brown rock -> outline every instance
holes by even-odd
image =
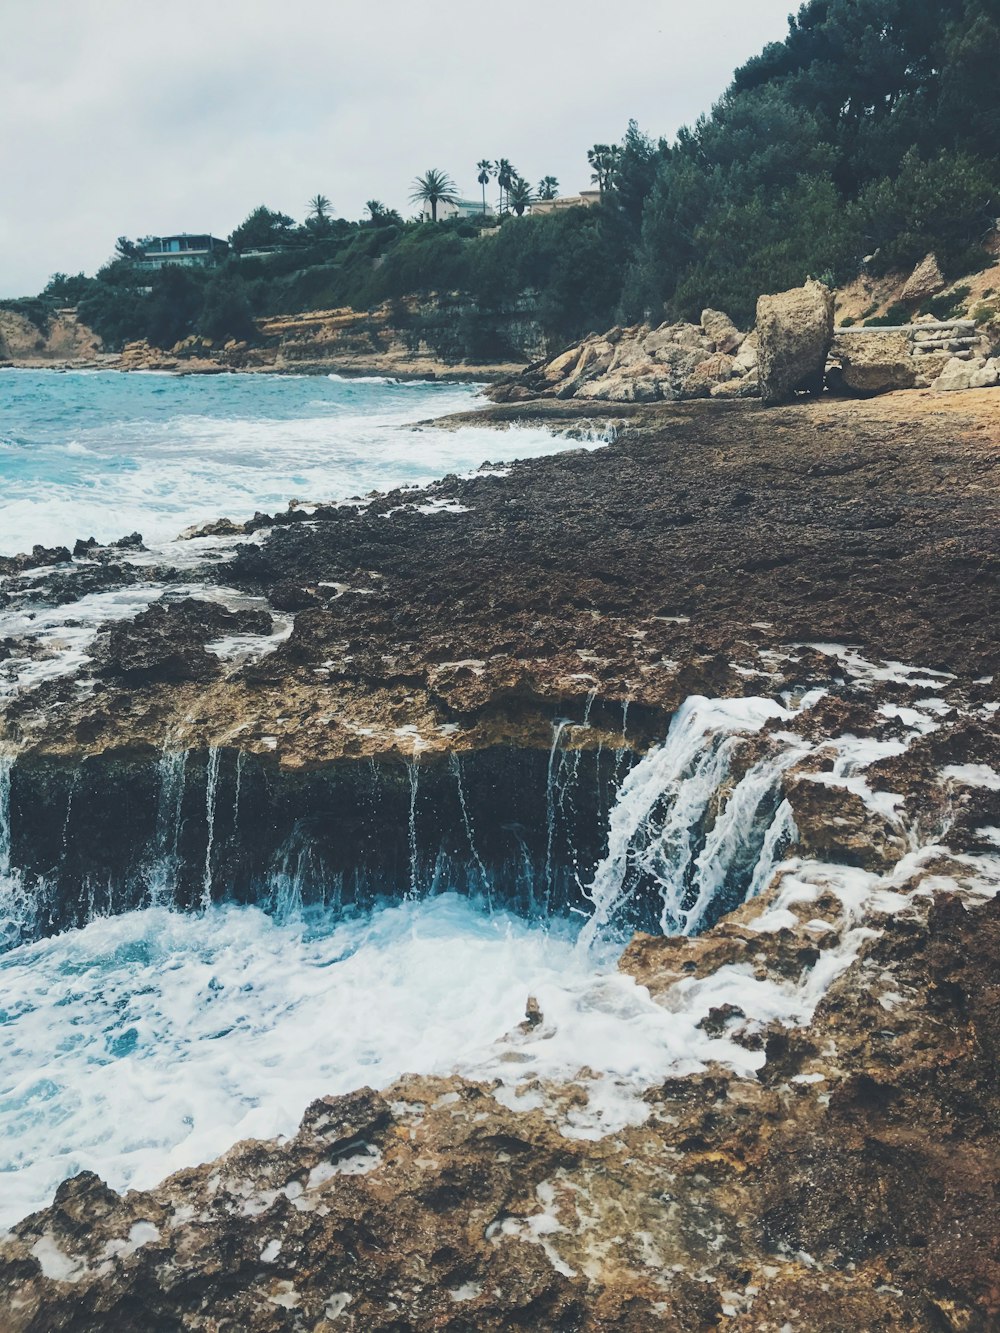
[[[731,353],[740,347],[745,337],[726,313],[707,308],[701,315],[701,326],[705,334],[714,344],[716,352]]]
[[[918,371],[924,369],[915,365],[907,335],[902,333],[856,333],[845,332],[838,335],[834,345],[834,355],[840,359],[842,366],[842,381],[844,388],[861,395],[870,395],[897,389],[913,388]]]
[[[818,392],[822,390],[827,356],[833,339],[834,295],[824,284],[810,279],[803,287],[775,295],[763,296],[758,300],[756,329],[759,343],[759,376],[762,399],[769,405],[789,400],[798,391]]]
[[[684,381],[681,392],[681,397],[687,399],[711,397],[713,388],[732,379],[736,373],[734,359],[729,355],[719,352],[709,357],[694,368]]]
[[[900,301],[908,303],[915,303],[923,301],[944,289],[946,284],[935,255],[930,252],[914,270],[900,294]]]

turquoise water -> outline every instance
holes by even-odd
[[[582,1060],[603,1075],[579,1128],[588,1134],[644,1116],[629,1081],[686,1056],[691,1034],[605,959],[576,947],[576,926],[559,921],[525,921],[450,892],[429,900],[384,906],[366,915],[270,916],[260,909],[217,905],[196,916],[152,907],[11,949],[0,957],[0,1229],[48,1201],[61,1179],[93,1169],[117,1188],[152,1185],[171,1170],[211,1158],[241,1137],[292,1133],[310,1099],[368,1083],[384,1087],[405,1070],[442,1074],[454,1069],[511,1083],[573,1076]],[[184,527],[224,515],[237,519],[299,501],[335,500],[568,446],[544,430],[414,429],[416,422],[477,405],[477,390],[466,386],[272,376],[189,378],[153,375],[0,371],[0,555],[93,535],[104,542],[138,529],[152,545],[169,543]],[[0,636],[36,632],[55,653],[17,666],[0,690],[16,694],[85,661],[98,626],[144,606],[163,589],[151,584],[96,594],[54,609],[15,604],[0,614]],[[0,909],[26,891],[10,859],[9,757],[0,754]],[[550,1024],[528,1051],[518,1030],[529,994],[537,998]]]
[[[71,544],[78,537],[108,541],[137,530],[151,543],[171,540],[186,527],[225,515],[237,520],[283,507],[293,498],[306,502],[339,499],[473,469],[485,461],[549,453],[560,446],[549,432],[525,429],[502,433],[480,428],[413,430],[414,423],[482,404],[476,387],[442,383],[398,383],[384,379],[259,375],[184,377],[172,375],[0,370],[0,555],[29,550],[35,544]]]

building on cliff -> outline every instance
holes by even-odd
[[[191,266],[208,264],[221,257],[229,248],[225,241],[210,235],[181,233],[175,235],[143,238],[139,243],[142,255],[136,262],[139,268],[152,270],[170,266]]]
[[[463,219],[472,217],[489,216],[495,216],[495,209],[488,203],[484,206],[482,200],[456,199],[452,201],[440,199],[437,204],[437,220],[442,221],[453,218]],[[420,216],[421,221],[427,222],[432,221],[432,211],[430,203],[425,201],[421,207]]]
[[[534,214],[546,214],[565,210],[576,207],[593,207],[601,202],[601,192],[595,189],[582,191],[574,195],[562,196],[547,200],[535,200],[532,205],[531,210]]]

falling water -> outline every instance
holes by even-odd
[[[207,836],[202,888],[202,907],[207,910],[212,901],[212,858],[215,830],[217,792],[221,751],[216,747],[210,747],[206,769],[206,820]]]
[[[545,865],[546,899],[547,906],[551,903],[554,889],[554,846],[556,819],[556,805],[558,790],[556,780],[557,764],[563,733],[570,724],[567,719],[561,719],[553,726],[553,737],[549,757],[546,786],[546,861]]]
[[[654,895],[659,926],[667,934],[691,933],[704,928],[723,910],[764,887],[780,855],[795,835],[789,806],[781,798],[782,775],[809,747],[786,732],[772,739],[768,754],[750,765],[735,784],[729,783],[734,759],[750,737],[761,732],[769,721],[790,718],[792,713],[771,699],[710,700],[696,695],[686,700],[676,715],[665,743],[645,756],[624,780],[610,819],[607,854],[596,870],[588,895],[594,910],[581,936],[587,945],[609,929],[628,929],[650,917],[646,895]]]
[[[450,763],[455,776],[463,824],[471,854],[481,877],[481,890],[488,905],[492,906],[490,877],[477,849],[471,819],[466,800],[462,775],[461,757],[456,753],[452,753]]]
[[[42,885],[38,895],[30,894],[22,876],[12,865],[11,787],[13,764],[12,757],[0,755],[0,954],[31,936],[40,904]]]
[[[148,877],[151,906],[166,904],[172,901],[179,863],[179,847],[186,776],[187,751],[164,749],[158,764],[159,792],[156,827],[156,853]]]
[[[10,808],[11,778],[13,762],[10,757],[0,755],[0,879],[8,877],[10,870],[11,840]]]
[[[410,884],[409,889],[411,898],[416,898],[418,894],[418,875],[416,815],[416,810],[419,782],[419,771],[415,755],[409,760],[408,770],[410,789],[410,795],[408,819],[408,834],[410,869]]]

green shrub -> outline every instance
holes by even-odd
[[[920,313],[932,316],[936,319],[943,320],[958,318],[965,312],[967,300],[971,293],[971,287],[964,285],[937,296],[929,298],[922,303]]]

